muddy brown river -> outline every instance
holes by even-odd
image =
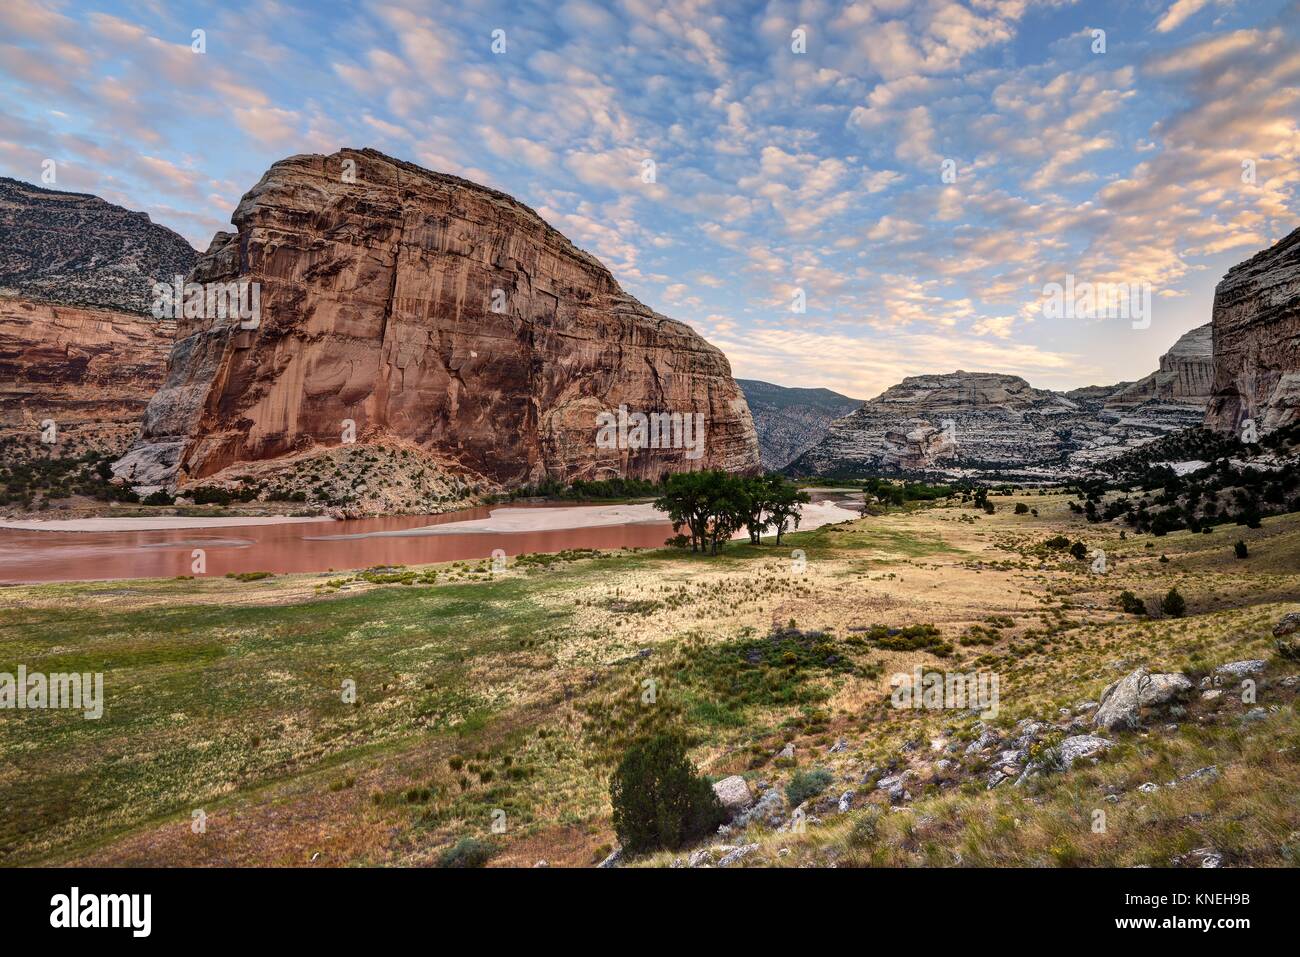
[[[497,548],[508,556],[580,548],[660,547],[673,532],[668,521],[534,531],[445,533],[402,535],[404,531],[487,518],[491,509],[484,507],[437,515],[405,516],[350,520],[140,531],[36,531],[0,528],[0,582],[17,583],[171,577],[191,574],[194,550],[202,550],[208,576],[260,571],[276,573],[342,571],[385,565],[411,565],[491,557]]]

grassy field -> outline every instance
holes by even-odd
[[[717,559],[668,551],[523,557],[498,574],[470,562],[387,575],[342,574],[6,587],[0,590],[0,670],[104,672],[104,718],[57,710],[0,712],[0,864],[426,865],[467,834],[492,843],[494,865],[592,865],[613,847],[607,779],[627,743],[658,727],[683,728],[702,771],[782,787],[797,770],[826,769],[829,794],[856,791],[853,810],[823,814],[801,834],[750,826],[745,865],[1166,864],[1210,846],[1229,864],[1300,864],[1300,741],[1292,663],[1276,657],[1270,628],[1285,612],[1300,610],[1300,514],[1266,519],[1262,528],[1138,537],[1070,515],[1064,495],[994,496],[997,515],[940,503],[789,536],[781,547],[733,544]],[[948,671],[992,670],[1001,676],[1000,729],[1026,718],[1052,721],[1137,665],[1201,676],[1220,663],[1247,658],[1269,660],[1257,694],[1265,716],[1248,722],[1236,693],[1190,703],[1184,719],[1118,735],[1102,760],[1020,787],[987,788],[976,774],[935,768],[946,744],[977,737],[971,714],[890,709],[889,676],[920,664]],[[897,813],[862,781],[876,771],[906,766],[916,774],[909,810]],[[1125,589],[1154,605],[1173,586],[1187,599],[1187,617],[1133,617],[1116,606]],[[937,637],[910,648],[873,638],[872,626],[933,625]],[[1043,543],[1059,533],[1107,553],[1106,574]],[[1220,771],[1213,779],[1165,785],[1210,764]],[[667,866],[685,855],[664,853],[642,863]],[[1238,537],[1249,544],[1248,560],[1232,555]],[[1092,829],[1096,809],[1107,812],[1104,833]],[[1040,514],[1013,515],[1018,500]]]

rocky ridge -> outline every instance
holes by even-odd
[[[1051,482],[1090,471],[1094,466],[1163,435],[1200,424],[1207,399],[1210,367],[1208,325],[1185,333],[1161,359],[1159,369],[1139,382],[1058,392],[1034,388],[1017,375],[963,372],[909,377],[830,426],[821,442],[790,464],[787,470],[796,475],[841,475],[926,473],[949,478],[995,477],[1030,482]]]
[[[768,470],[779,470],[819,442],[832,422],[861,406],[862,402],[823,388],[788,388],[757,380],[738,379],[737,383],[743,391],[752,415],[759,442],[761,465]]]
[[[138,314],[150,314],[153,281],[171,281],[175,275],[189,273],[198,254],[180,235],[152,221],[146,213],[128,210],[93,195],[52,190],[0,176],[0,293],[67,305],[104,308]]]

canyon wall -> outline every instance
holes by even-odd
[[[218,233],[189,278],[196,283],[250,281],[260,288],[260,316],[254,328],[231,317],[180,318],[165,381],[145,413],[140,438],[114,471],[138,486],[173,485],[213,475],[238,463],[257,462],[346,442],[350,423],[358,444],[396,442],[428,451],[466,473],[508,487],[548,477],[564,481],[622,476],[656,478],[667,472],[704,468],[756,470],[760,457],[750,414],[724,355],[687,326],[652,311],[623,291],[608,270],[517,201],[503,193],[366,150],[344,150],[331,156],[299,155],[277,162],[241,201],[232,218],[238,233]],[[705,439],[702,455],[691,459],[682,448],[599,448],[596,442],[598,416],[624,406],[631,412],[703,415]]]
[[[1214,392],[1205,418],[1205,426],[1224,433],[1239,434],[1246,419],[1254,421],[1258,435],[1300,421],[1300,228],[1273,246],[1231,269],[1216,288],[1213,308]]]
[[[42,421],[54,421],[59,438],[76,438],[79,450],[91,449],[120,454],[134,435],[148,400],[162,380],[175,325],[114,310],[85,308],[38,302],[16,297],[0,297],[0,433],[38,442]],[[56,453],[61,446],[56,441],[50,448]]]

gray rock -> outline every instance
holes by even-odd
[[[756,843],[751,843],[736,848],[727,853],[717,862],[717,866],[721,868],[730,866],[738,862],[758,849],[759,845]]]
[[[728,814],[732,819],[753,805],[754,801],[746,782],[740,775],[732,775],[713,784],[713,791]]]
[[[1095,756],[1113,745],[1108,739],[1092,735],[1078,735],[1067,738],[1060,743],[1059,750],[1063,764],[1068,769],[1078,760]]]
[[[1224,664],[1215,669],[1216,674],[1225,675],[1236,678],[1241,678],[1262,672],[1266,666],[1266,661],[1258,659],[1248,659]]]
[[[1149,674],[1149,681],[1142,684],[1140,691],[1140,705],[1149,707],[1166,703],[1178,696],[1194,689],[1194,683],[1183,674]]]
[[[1139,786],[1137,790],[1142,793],[1153,793],[1159,790],[1159,786],[1151,782],[1147,782]]]
[[[846,739],[841,736],[828,750],[828,754],[833,754],[843,752],[847,750],[848,746]]]
[[[795,754],[795,749],[793,743],[788,743],[775,755],[775,759],[793,759]]]
[[[1202,691],[1201,696],[1202,700],[1211,701],[1218,699],[1222,695],[1222,691],[1219,689],[1210,689],[1208,690]]]
[[[999,742],[1002,738],[994,731],[991,729],[984,731],[977,739],[968,746],[965,753],[968,755],[973,754],[993,746]]]
[[[850,790],[843,793],[840,798],[838,804],[838,811],[841,813],[846,813],[851,809],[853,799],[855,795],[854,791]]]
[[[1216,779],[1221,775],[1217,766],[1212,765],[1195,770],[1182,777],[1180,781],[1208,780],[1212,780]]]
[[[1273,632],[1274,637],[1281,638],[1295,633],[1300,632],[1300,612],[1290,612],[1283,616],[1274,627]]]
[[[1267,718],[1267,711],[1262,707],[1255,707],[1242,716],[1242,720],[1246,722],[1256,722],[1261,721]]]
[[[1150,676],[1145,668],[1138,668],[1127,676],[1107,686],[1100,698],[1100,703],[1094,718],[1094,726],[1107,729],[1133,729],[1139,725],[1142,689],[1150,680]]]
[[[598,868],[612,868],[617,866],[623,861],[623,849],[620,847],[616,847],[611,854],[606,857],[598,866]]]

